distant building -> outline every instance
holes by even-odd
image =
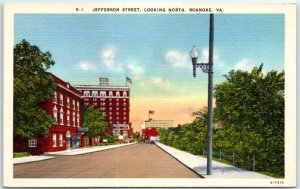
[[[143,122],[141,125],[142,134],[142,138],[145,140],[149,140],[151,136],[152,137],[157,137],[157,132],[158,128],[165,128],[167,129],[173,127],[173,121],[171,120],[150,120]]]
[[[40,154],[46,152],[52,152],[71,149],[72,148],[77,148],[81,146],[81,140],[82,132],[79,131],[82,125],[82,106],[81,97],[82,95],[80,91],[73,87],[68,83],[62,80],[54,75],[51,76],[53,81],[57,83],[57,86],[52,98],[46,102],[42,103],[41,108],[54,117],[54,121],[52,125],[49,129],[48,137],[40,137],[27,140],[22,140],[19,138],[14,138],[14,152],[18,152],[27,151],[33,154]]]
[[[111,128],[113,135],[117,136],[121,139],[124,137],[133,137],[133,131],[131,127],[130,118],[130,91],[129,87],[125,86],[109,86],[109,78],[99,78],[99,85],[77,85],[74,87],[83,93],[82,101],[84,106],[94,106],[100,109],[100,111],[104,113],[106,121]]]

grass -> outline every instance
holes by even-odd
[[[261,171],[255,171],[255,172],[269,176],[276,178],[285,178],[284,176],[276,174],[271,172]],[[214,157],[212,159],[215,161],[223,163],[230,165],[232,165],[232,162],[228,161],[227,160]],[[202,157],[207,158],[207,155],[199,155]]]
[[[28,152],[15,152],[17,153],[13,153],[13,158],[17,158],[22,157],[30,156],[32,155]]]

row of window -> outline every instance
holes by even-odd
[[[89,97],[85,97],[84,99],[85,103],[86,101],[90,101],[90,98]],[[100,98],[100,101],[106,101],[106,99],[102,98]],[[99,99],[97,98],[93,98],[93,101],[97,101]],[[121,100],[118,98],[115,100],[118,102]],[[112,98],[107,99],[111,102],[112,100]],[[123,102],[127,101],[125,100],[127,99],[123,98]]]
[[[80,108],[79,101],[74,102],[76,101],[73,99],[72,102],[72,106],[71,108],[75,109],[73,110],[78,110],[78,112]],[[63,94],[59,94],[59,103],[61,106],[65,105],[63,104],[64,100]],[[57,92],[54,92],[54,97],[53,101],[56,105],[57,101]],[[70,108],[70,98],[68,97],[66,98],[67,102],[66,106],[69,108]],[[76,102],[76,106],[75,108],[75,104]]]
[[[105,106],[106,104],[105,102],[101,102],[100,104],[101,106]],[[89,100],[88,98],[84,98],[85,103],[90,101]],[[93,100],[95,105],[96,104],[98,103],[96,102],[94,102],[98,100],[94,98]],[[114,104],[111,102],[107,104],[110,105],[108,106],[112,106]],[[118,106],[122,103],[117,102],[116,104],[115,102],[116,106]],[[126,106],[128,104],[125,102],[124,101],[123,106]]]
[[[88,97],[91,96],[96,97],[100,96],[101,97],[106,97],[106,91],[91,91],[93,92],[88,91],[84,91],[83,95]],[[121,96],[121,94],[118,90],[115,94],[115,98],[116,96],[117,98]],[[121,93],[123,93],[122,95],[125,99],[127,96],[127,92],[125,91],[123,92]],[[109,91],[108,94],[109,97],[113,97],[113,92],[111,91]]]
[[[116,124],[122,124],[121,122],[117,121]],[[125,121],[124,120],[123,124],[126,124],[128,123]],[[108,122],[111,124],[113,124],[113,122],[111,121]]]
[[[52,138],[52,146],[55,147],[59,146],[59,147],[63,146],[63,134],[58,134],[59,138],[58,143],[57,142],[57,134],[55,133],[53,133]],[[37,147],[37,139],[29,139],[28,142],[28,146],[31,147]]]
[[[117,116],[116,119],[119,120],[120,118],[121,117]],[[126,117],[124,115],[123,120],[126,120]],[[111,117],[110,115],[109,120],[112,120],[112,116]]]
[[[106,107],[100,107],[101,112],[102,111],[105,111],[106,109]],[[112,109],[114,108],[111,107],[107,108],[108,110],[112,111]],[[89,106],[89,103],[84,103],[84,106]],[[96,103],[94,103],[91,105],[98,106],[98,104]],[[125,108],[123,108],[123,110],[125,113],[127,109]],[[119,111],[120,109],[121,108],[116,108],[116,111]]]
[[[80,125],[80,117],[78,113],[77,113],[77,117],[76,115],[75,112],[73,112],[72,119],[73,126],[77,126],[78,128]],[[58,123],[58,119],[57,114],[58,114],[56,106],[54,106],[53,112],[54,120],[54,124],[57,124]],[[60,118],[59,123],[63,125],[64,123],[64,115],[63,108],[60,108]],[[67,112],[67,125],[70,126],[71,124],[70,118],[71,116],[69,110]],[[76,121],[76,116],[77,118],[77,119]]]

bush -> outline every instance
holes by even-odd
[[[30,156],[32,155],[28,152],[15,152],[17,153],[13,153],[13,158],[17,158],[22,157]]]

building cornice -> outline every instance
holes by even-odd
[[[80,98],[83,96],[80,94],[78,94],[66,87],[61,84],[57,83],[59,84],[57,86],[67,91]]]
[[[117,89],[121,90],[119,89],[123,90],[127,90],[131,89],[129,87],[121,86],[107,86],[107,87],[96,85],[74,85],[75,88],[79,90],[96,90],[94,89],[99,90],[119,90]]]

